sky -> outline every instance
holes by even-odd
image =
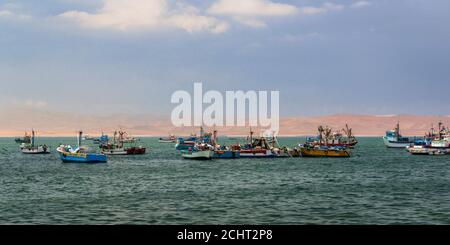
[[[170,103],[171,94],[177,90],[193,91],[193,82],[202,82],[205,90],[280,90],[281,116],[310,116],[336,114],[377,114],[450,115],[450,0],[325,0],[208,0],[44,0],[40,1],[18,0],[14,1],[0,0],[0,109],[24,107],[47,111],[99,114],[126,113],[145,113],[168,115],[175,106]]]

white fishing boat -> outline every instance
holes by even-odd
[[[41,145],[37,146],[35,144],[35,132],[36,131],[32,130],[31,141],[28,145],[27,143],[22,143],[22,145],[20,147],[22,153],[27,154],[49,154],[50,152],[50,151],[49,147],[45,145]]]
[[[404,148],[414,143],[415,139],[414,139],[407,137],[403,137],[400,133],[400,126],[398,122],[395,128],[395,129],[386,132],[386,134],[383,138],[384,144],[389,148]]]
[[[186,159],[199,160],[209,160],[213,158],[214,152],[213,150],[184,150],[180,153],[182,153],[182,157]]]
[[[162,143],[176,143],[177,139],[177,137],[175,135],[171,134],[172,135],[168,135],[170,136],[166,138],[159,138],[159,141],[157,142]]]

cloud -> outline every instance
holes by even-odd
[[[275,3],[271,1],[267,0],[219,0],[210,6],[207,12],[212,15],[221,16],[226,16],[230,17],[236,21],[247,26],[254,27],[265,27],[266,23],[261,19],[269,17],[280,17],[292,15],[298,13],[298,8],[295,6],[287,4]]]
[[[211,6],[207,11],[211,14],[220,15],[243,16],[285,16],[295,14],[297,11],[297,7],[291,5],[272,2],[268,0],[244,0],[246,1],[238,0],[219,0]]]
[[[310,32],[312,33],[300,34],[288,34],[275,39],[283,42],[292,43],[297,43],[309,40],[315,39],[321,37],[321,34],[317,32]]]
[[[330,11],[339,11],[344,9],[345,8],[344,5],[335,4],[335,3],[326,2],[319,7],[309,6],[303,7],[300,9],[300,13],[304,15],[313,15],[326,13]]]
[[[3,94],[2,96],[1,94],[0,105],[0,109],[15,109],[19,108],[26,109],[31,109],[38,110],[47,109],[49,106],[47,102],[43,100],[35,99],[26,99],[24,100],[13,97],[11,97],[5,94]]]
[[[20,14],[8,9],[4,9],[0,8],[0,18],[3,18],[17,20],[26,20],[31,18],[31,16],[23,14]]]
[[[136,0],[132,1],[124,0],[102,0],[103,4],[100,9],[92,13],[80,11],[68,11],[59,15],[62,18],[73,21],[85,28],[100,29],[104,28],[124,31],[133,30],[149,30],[173,28],[182,29],[190,33],[197,32],[203,32],[220,33],[225,32],[228,28],[228,24],[214,17],[201,15],[199,10],[195,7],[178,2],[175,7],[169,6],[168,0]]]
[[[36,109],[44,109],[48,107],[48,103],[44,101],[38,100],[32,100],[30,99],[23,102],[23,106],[27,107],[25,108]]]
[[[365,1],[359,1],[357,2],[356,2],[350,5],[351,8],[359,8],[366,7],[372,4],[371,2]]]

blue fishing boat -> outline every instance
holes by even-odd
[[[183,150],[187,150],[195,145],[197,141],[197,137],[193,136],[190,137],[185,139],[186,138],[178,138],[177,142],[175,146],[175,149],[180,151]]]
[[[180,151],[185,150],[192,149],[196,144],[201,143],[205,143],[209,144],[211,140],[211,133],[205,133],[203,127],[200,127],[200,136],[198,137],[195,135],[191,135],[190,137],[186,138],[178,138],[177,142],[175,146],[176,150]]]
[[[228,147],[224,145],[220,145],[217,143],[218,139],[217,134],[218,136],[218,131],[214,129],[213,133],[212,138],[206,139],[207,143],[203,143],[206,144],[211,144],[214,153],[213,154],[212,158],[219,159],[230,159],[239,158],[240,156],[240,151],[231,149]]]
[[[214,149],[214,153],[212,157],[212,158],[221,159],[227,159],[240,158],[240,151],[236,151],[228,149],[216,149],[215,151]]]
[[[75,163],[107,163],[107,156],[104,154],[100,154],[95,152],[88,147],[81,145],[82,134],[81,130],[78,135],[78,146],[74,148],[69,145],[62,145],[56,149],[59,152],[61,160],[66,163],[70,162]]]

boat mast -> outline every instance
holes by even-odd
[[[77,141],[78,147],[81,147],[81,144],[83,132],[80,130],[78,133]]]
[[[34,147],[35,143],[35,132],[33,128],[32,130],[31,145],[31,147]]]
[[[214,150],[216,149],[217,143],[216,144],[217,140],[217,136],[218,132],[219,131],[215,130],[213,132],[213,140],[212,142]]]
[[[398,120],[395,130],[397,142],[399,140],[400,136],[400,129],[399,122]]]

